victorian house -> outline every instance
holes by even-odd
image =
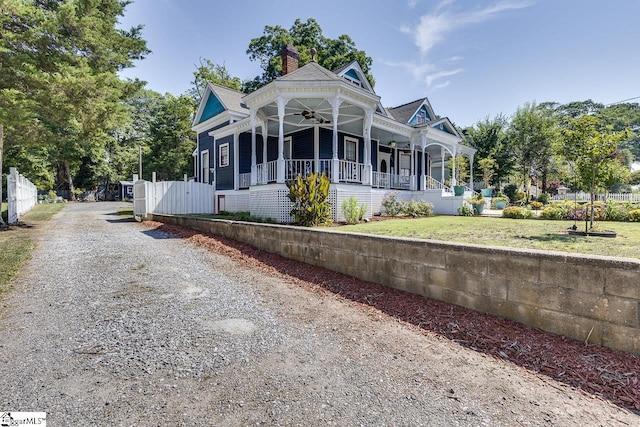
[[[354,196],[367,205],[367,217],[381,211],[382,197],[394,190],[401,199],[425,200],[433,204],[435,213],[455,214],[466,195],[455,196],[450,186],[456,183],[456,176],[447,165],[452,157],[463,155],[473,162],[474,148],[461,144],[462,138],[449,119],[437,117],[427,97],[393,108],[385,108],[356,61],[331,72],[313,61],[298,69],[298,56],[295,47],[287,46],[282,51],[283,67],[282,76],[250,94],[245,94],[212,84],[206,88],[193,123],[193,129],[197,134],[197,148],[194,153],[195,179],[200,182],[211,184],[217,211],[249,211],[252,215],[272,218],[279,222],[291,222],[287,182],[298,174],[325,173],[331,180],[330,199],[332,203],[334,220],[342,220],[341,201]],[[474,187],[470,182],[467,193]]]

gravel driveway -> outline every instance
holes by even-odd
[[[603,400],[496,359],[462,348],[454,343],[323,292],[310,290],[242,267],[230,260],[155,230],[149,230],[116,214],[117,208],[131,206],[118,203],[72,203],[38,231],[39,245],[32,259],[14,283],[15,291],[1,302],[0,327],[0,411],[46,411],[49,425],[201,425],[205,426],[286,425],[403,426],[638,425],[640,418]]]

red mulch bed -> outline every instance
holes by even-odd
[[[180,237],[238,261],[249,267],[271,275],[286,277],[301,285],[334,293],[346,299],[367,305],[396,318],[452,340],[468,348],[506,360],[534,372],[543,374],[558,381],[602,397],[620,406],[640,414],[640,357],[594,344],[587,344],[512,321],[451,304],[426,298],[285,258],[224,237],[199,232],[183,227],[148,221],[143,225]]]

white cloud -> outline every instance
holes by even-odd
[[[428,90],[434,90],[446,87],[450,84],[451,80],[441,81],[447,78],[463,72],[464,68],[446,69],[449,67],[440,67],[426,60],[427,54],[432,48],[441,43],[454,31],[458,31],[467,26],[484,22],[495,17],[503,12],[525,8],[531,5],[531,0],[504,0],[480,9],[470,10],[453,9],[455,0],[441,0],[429,13],[421,16],[418,24],[414,26],[404,25],[399,28],[400,32],[413,36],[414,42],[420,51],[420,60],[416,62],[392,62],[381,60],[383,64],[393,67],[405,68],[417,82],[422,81],[426,84]],[[450,65],[463,61],[462,56],[451,56],[441,61]],[[418,6],[419,0],[408,0],[409,7],[414,8]]]
[[[445,77],[449,77],[460,73],[465,70],[461,68],[453,70],[445,70],[426,75],[424,78],[424,80],[427,85],[427,87],[431,87],[434,81],[441,79]]]
[[[521,9],[527,7],[531,4],[529,1],[522,1],[506,0],[484,8],[479,10],[456,12],[451,11],[449,6],[453,5],[453,0],[442,0],[431,13],[421,16],[419,24],[413,28],[408,28],[402,32],[414,34],[414,42],[420,49],[423,56],[436,45],[442,41],[451,32],[465,26],[486,21],[505,11]]]

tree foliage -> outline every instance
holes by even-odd
[[[480,160],[488,158],[492,158],[496,164],[493,177],[489,183],[494,185],[500,183],[508,177],[512,171],[514,165],[506,138],[506,129],[508,125],[508,121],[506,117],[501,114],[491,119],[489,116],[478,122],[471,127],[465,130],[466,139],[477,151],[474,157],[474,172],[475,180],[479,181],[483,179],[480,164]]]
[[[374,80],[370,71],[373,61],[364,51],[358,50],[354,42],[348,35],[344,34],[335,39],[328,38],[323,35],[321,27],[315,19],[309,18],[305,23],[298,18],[289,29],[279,26],[265,26],[262,36],[255,38],[250,41],[247,53],[252,61],[259,61],[263,74],[257,77],[252,81],[247,83],[247,91],[252,91],[268,83],[281,75],[282,69],[281,50],[284,45],[290,44],[296,47],[299,53],[299,66],[303,66],[312,61],[310,49],[315,48],[317,52],[316,60],[318,64],[328,69],[333,70],[355,60],[359,63],[370,82],[374,85]]]
[[[148,144],[143,157],[145,167],[143,172],[148,179],[152,172],[156,172],[158,180],[181,180],[184,174],[192,173],[192,154],[196,146],[196,139],[191,127],[191,121],[196,104],[195,100],[187,94],[176,96],[167,93],[160,101],[149,125]]]
[[[558,136],[557,120],[553,116],[553,111],[539,106],[534,101],[518,108],[510,123],[509,132],[509,144],[512,157],[518,169],[523,183],[527,184],[532,175],[539,176],[542,182],[542,188],[545,188],[553,158],[555,144]]]
[[[238,91],[243,91],[246,87],[239,77],[231,75],[224,64],[220,65],[215,63],[208,58],[200,59],[200,63],[194,72],[194,79],[191,83],[191,88],[187,91],[195,100],[199,102],[208,83],[211,83]]]
[[[0,122],[5,123],[8,130],[6,140],[13,152],[22,153],[36,146],[46,148],[48,167],[54,169],[58,179],[67,182],[73,195],[73,175],[80,169],[84,158],[97,165],[105,159],[102,150],[113,137],[110,131],[127,118],[122,101],[139,83],[120,80],[116,72],[132,65],[133,60],[143,58],[148,51],[140,35],[141,26],[125,30],[116,28],[119,17],[123,16],[128,0],[66,0],[34,1],[6,0],[1,3],[0,24],[2,35],[0,42]]]
[[[619,150],[620,146],[628,137],[628,131],[618,132],[613,131],[612,127],[602,123],[602,117],[591,115],[584,115],[577,118],[569,119],[561,132],[564,143],[562,147],[562,153],[568,161],[573,163],[575,172],[581,183],[588,188],[591,194],[591,226],[593,226],[593,209],[595,194],[598,188],[606,188],[617,182],[622,182],[628,178],[629,170],[625,164],[620,161]]]

